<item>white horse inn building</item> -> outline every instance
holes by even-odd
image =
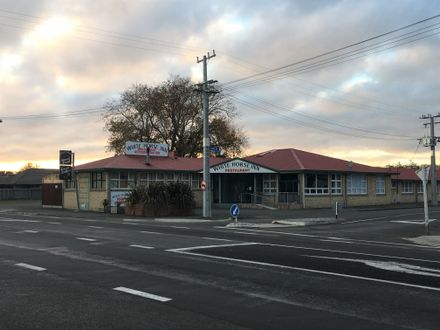
[[[211,186],[207,188],[211,194],[213,205],[240,203],[242,207],[257,207],[263,205],[279,208],[333,208],[336,202],[348,207],[390,204],[400,202],[417,202],[421,200],[417,195],[418,188],[410,191],[415,196],[409,196],[409,189],[404,177],[400,180],[398,170],[385,168],[374,167],[290,148],[271,150],[246,157],[233,159],[210,157]],[[124,204],[124,199],[130,188],[136,185],[147,185],[153,182],[165,182],[181,181],[190,185],[194,193],[197,207],[201,207],[202,199],[201,185],[203,166],[203,160],[199,158],[176,157],[164,147],[156,148],[150,143],[149,156],[142,152],[136,151],[103,159],[78,166],[73,169],[77,175],[78,189],[73,181],[65,181],[63,187],[63,208],[76,209],[78,204],[83,210],[103,211],[106,203],[114,209]],[[415,187],[419,183],[410,175],[411,183]],[[78,203],[76,194],[78,190]]]

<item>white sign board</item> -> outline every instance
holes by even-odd
[[[149,155],[159,157],[168,157],[168,145],[166,144],[143,142],[127,141],[125,145],[125,155],[147,155],[147,150],[149,147]]]
[[[212,166],[209,173],[275,173],[274,171],[258,165],[239,159],[235,159],[218,165]]]
[[[127,196],[129,192],[130,191],[111,191],[111,206],[125,206],[125,199]]]

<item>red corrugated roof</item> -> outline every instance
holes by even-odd
[[[288,149],[276,149],[242,158],[245,160],[276,171],[323,171],[346,172],[369,173],[383,173],[390,174],[390,169],[378,167],[373,167],[304,151],[296,149],[290,148]],[[150,165],[145,165],[145,156],[134,156],[120,155],[80,165],[74,168],[81,171],[92,170],[117,169],[181,171],[201,171],[203,167],[203,163],[202,158],[160,157],[150,157]],[[210,158],[210,164],[211,166],[232,160],[225,158]]]
[[[394,180],[405,180],[420,181],[420,178],[418,177],[416,173],[417,169],[403,168],[389,168],[390,172],[392,173],[391,178]],[[436,174],[437,180],[440,180],[440,171],[437,170]],[[429,180],[431,177],[431,173],[429,173]]]
[[[291,148],[287,149],[276,149],[261,153],[246,157],[244,159],[278,171],[298,171],[305,170],[324,171],[347,172],[372,173],[388,173],[388,169],[379,167],[373,167],[361,164],[317,154]]]
[[[75,170],[83,171],[88,170],[120,169],[143,170],[188,171],[198,171],[202,170],[203,166],[202,158],[168,157],[150,157],[150,165],[145,164],[146,156],[136,156],[118,155],[115,156],[88,163],[79,166],[75,166]],[[210,158],[210,166],[229,160],[224,158]]]

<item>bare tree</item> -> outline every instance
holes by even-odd
[[[171,78],[159,85],[153,87],[142,84],[136,84],[122,93],[119,100],[110,102],[105,105],[107,110],[104,116],[105,126],[110,134],[108,150],[121,154],[124,150],[125,142],[129,140],[147,142],[167,143],[171,150],[175,150],[178,156],[185,156],[194,157],[202,153],[202,139],[203,135],[201,94],[197,92],[189,79],[177,76]],[[233,124],[232,119],[236,117],[235,105],[222,93],[210,95],[210,128],[211,144],[220,146],[224,152],[226,156],[235,156],[241,154],[243,148],[247,143],[247,139],[241,130]]]

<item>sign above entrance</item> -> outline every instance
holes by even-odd
[[[277,173],[274,171],[256,164],[251,163],[240,159],[236,159],[217,165],[210,167],[210,173]]]
[[[143,142],[127,141],[125,145],[125,155],[147,155],[148,152],[150,156],[163,157],[168,157],[168,145],[166,144]]]

